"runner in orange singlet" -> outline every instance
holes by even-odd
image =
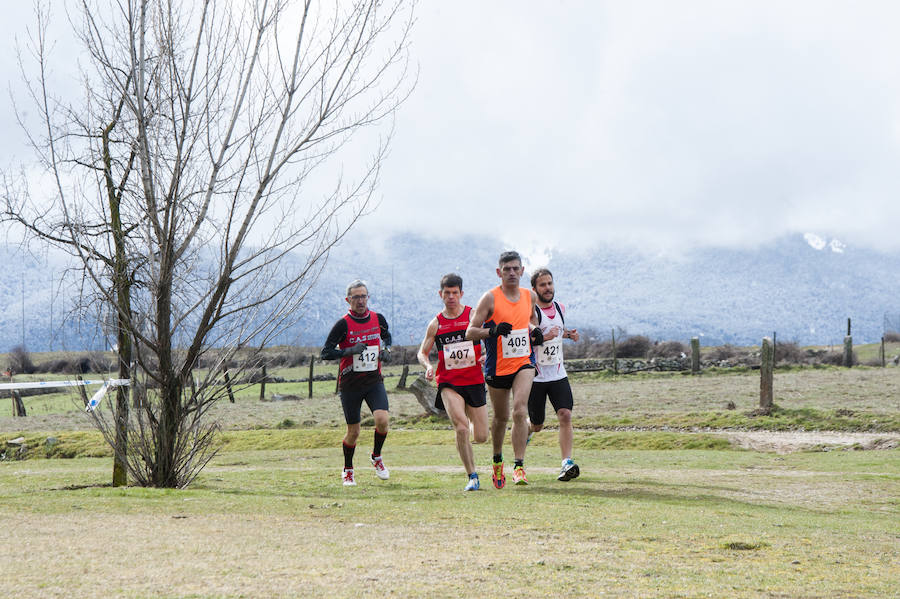
[[[527,419],[528,398],[535,373],[531,355],[531,345],[543,343],[542,333],[539,328],[532,328],[537,322],[534,306],[538,298],[533,291],[518,285],[524,269],[518,252],[510,251],[501,254],[496,272],[501,281],[499,286],[485,293],[479,301],[466,331],[466,338],[473,341],[485,340],[486,353],[485,374],[493,409],[491,433],[494,456],[492,482],[498,490],[506,484],[503,469],[502,446],[510,414],[509,399],[511,393],[513,401],[511,438],[515,457],[513,480],[515,484],[528,484],[524,469],[524,457],[529,429]]]

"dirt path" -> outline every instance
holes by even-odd
[[[878,449],[891,449],[900,447],[900,434],[892,433],[821,432],[789,432],[755,431],[739,432],[724,431],[713,433],[728,439],[737,446],[748,449],[784,454],[819,447],[824,449],[854,447],[867,450]]]

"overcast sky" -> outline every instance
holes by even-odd
[[[900,249],[900,34],[900,2],[758,1],[563,2],[458,0],[419,2],[412,51],[420,70],[418,87],[397,118],[394,144],[382,178],[380,208],[361,225],[367,231],[392,232],[410,229],[446,237],[466,232],[498,236],[517,246],[585,247],[597,242],[623,243],[653,249],[684,249],[700,245],[753,246],[786,234],[812,232],[824,238],[884,249]],[[11,139],[18,138],[4,94],[0,135],[4,159],[12,153]],[[0,34],[11,48],[10,30],[20,30],[28,9],[4,7],[7,17]],[[2,61],[4,79],[16,79],[8,49]]]

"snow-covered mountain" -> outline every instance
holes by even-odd
[[[653,255],[600,245],[582,252],[546,251],[525,253],[527,267],[547,266],[554,272],[558,299],[569,307],[568,323],[605,334],[614,327],[656,339],[686,340],[698,334],[705,346],[723,343],[753,344],[776,331],[779,339],[809,344],[839,343],[846,332],[846,319],[851,317],[855,342],[875,341],[883,334],[886,315],[890,328],[900,328],[900,253],[884,253],[848,246],[837,240],[809,234],[793,236],[753,250],[701,248],[675,256]],[[294,328],[281,337],[280,343],[318,346],[345,309],[345,285],[357,277],[370,282],[371,307],[389,317],[397,344],[417,344],[429,319],[441,308],[437,290],[440,276],[453,270],[463,276],[467,303],[474,304],[483,292],[498,282],[494,270],[498,254],[508,247],[500,241],[471,236],[451,241],[399,234],[376,241],[351,238],[334,251]],[[20,256],[13,248],[1,248],[7,264],[7,284],[0,288],[0,352],[22,343],[22,280],[25,289],[24,314],[26,346],[33,351],[53,349],[105,349],[107,343],[96,324],[87,320],[60,325],[65,306],[76,294],[77,289],[51,289],[51,281],[63,271],[59,258],[55,264]]]

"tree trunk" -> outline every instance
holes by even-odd
[[[434,415],[442,415],[446,416],[445,412],[435,408],[436,388],[425,380],[424,376],[420,376],[410,385],[409,390],[417,399],[421,406],[425,409],[427,413]]]
[[[173,360],[173,343],[171,327],[172,283],[170,248],[164,248],[160,255],[160,271],[158,283],[156,304],[157,354],[159,362],[159,373],[161,380],[159,391],[160,408],[156,444],[156,463],[153,469],[153,486],[159,488],[163,487],[172,488],[177,487],[176,445],[182,409],[182,380]]]
[[[114,249],[113,267],[114,271],[114,293],[116,304],[116,324],[118,371],[119,379],[128,380],[131,376],[132,344],[128,326],[131,318],[131,282],[130,267],[125,248],[126,234],[121,216],[121,192],[112,175],[113,170],[110,149],[110,134],[118,122],[118,114],[104,130],[102,136],[102,145],[105,181]],[[114,458],[112,483],[114,487],[127,485],[127,447],[129,412],[128,394],[131,387],[117,386],[116,391],[115,436]]]
[[[160,409],[156,448],[156,463],[153,473],[153,486],[160,488],[173,488],[177,487],[176,445],[180,419],[182,387],[176,379],[172,379],[159,389],[160,397]]]

